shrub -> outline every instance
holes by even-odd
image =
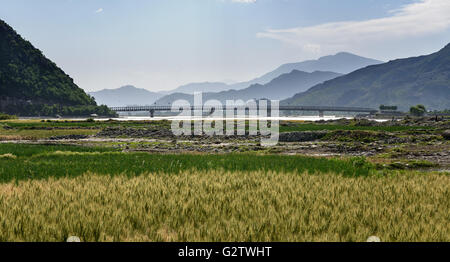
[[[426,111],[426,110],[425,106],[421,105],[416,105],[418,106],[414,106],[410,108],[410,114],[416,116],[421,116],[425,115]]]
[[[18,118],[14,115],[10,115],[2,113],[0,113],[0,120],[5,120],[16,119]]]

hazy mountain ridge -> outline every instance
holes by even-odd
[[[152,105],[156,100],[160,98],[165,95],[158,93],[149,91],[145,89],[137,88],[131,85],[127,85],[116,89],[106,89],[94,92],[88,93],[95,98],[98,103],[105,104],[109,106],[115,107],[134,105]]]
[[[241,99],[245,101],[252,99],[261,99],[265,98],[275,100],[280,100],[291,96],[297,92],[305,91],[309,88],[314,85],[336,77],[341,76],[341,74],[330,72],[322,72],[318,71],[310,73],[295,70],[291,72],[277,77],[267,84],[263,85],[259,84],[255,84],[245,89],[237,90],[231,90],[215,93],[211,92],[203,93],[203,100],[205,101],[213,99],[218,100],[224,103],[228,100],[236,100]],[[193,103],[193,96],[188,94],[176,93],[163,97],[156,102],[157,105],[169,105],[178,100],[183,99]]]
[[[345,52],[341,52],[334,55],[325,56],[315,60],[309,60],[301,62],[284,64],[272,71],[252,80],[233,84],[228,84],[217,82],[191,83],[170,91],[159,93],[167,95],[178,93],[192,94],[195,92],[219,92],[231,90],[238,90],[250,87],[255,84],[259,84],[263,85],[284,74],[290,73],[295,70],[311,73],[316,71],[333,72],[343,74],[347,74],[358,69],[371,65],[383,63],[382,61],[367,58]]]
[[[311,73],[316,71],[333,72],[343,74],[347,74],[356,70],[372,65],[384,63],[381,61],[363,57],[349,53],[345,52],[340,52],[335,55],[331,55],[322,57],[316,60],[309,60],[301,62],[295,63],[289,63],[281,65],[280,67],[273,71],[268,73],[261,77],[252,81],[262,82],[269,81],[283,74],[288,73],[294,70],[302,71]]]
[[[196,92],[218,92],[225,91],[231,89],[232,85],[224,84],[226,83],[216,82],[204,82],[202,83],[192,83],[185,85],[179,87],[171,91],[167,92],[167,94],[176,93],[194,94]],[[163,93],[165,92],[160,92]]]
[[[391,105],[397,105],[403,110],[408,110],[410,106],[418,104],[423,104],[430,109],[436,110],[450,108],[450,44],[441,50],[430,55],[394,60],[383,64],[370,66],[341,77],[326,82],[318,85],[303,93],[298,94],[293,97],[282,102],[287,105],[320,105],[343,106],[367,106],[377,108],[380,104]]]
[[[219,82],[190,83],[169,91],[153,92],[146,90],[148,92],[128,90],[121,90],[114,92],[115,89],[107,89],[90,93],[99,103],[103,103],[109,106],[121,106],[141,104],[146,105],[152,104],[158,100],[158,103],[165,105],[179,99],[185,99],[191,101],[193,92],[203,92],[205,97],[217,97],[220,99],[233,99],[242,95],[246,98],[250,99],[265,96],[272,99],[284,99],[304,90],[305,86],[310,85],[308,88],[318,83],[314,81],[308,84],[301,85],[297,90],[288,89],[290,91],[280,93],[264,90],[263,86],[278,78],[284,74],[288,74],[295,70],[307,73],[313,73],[317,71],[330,72],[336,72],[328,69],[334,69],[339,72],[341,71],[345,73],[370,65],[383,62],[347,53],[342,52],[335,55],[326,56],[315,60],[310,60],[302,62],[285,64],[270,72],[262,76],[246,82],[240,82],[233,84],[227,84]],[[248,95],[237,91],[247,89]],[[318,79],[323,82],[324,79],[328,80],[328,77]],[[208,94],[210,93],[217,93],[216,95]],[[259,91],[258,92],[258,88],[263,88]]]

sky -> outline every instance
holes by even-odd
[[[262,75],[285,63],[302,61],[340,52],[348,52],[384,61],[436,52],[450,42],[450,0],[193,0],[0,0],[0,17],[71,76],[78,85],[87,91],[118,88],[124,85],[132,85],[152,91],[170,90],[191,82],[227,82],[246,81]]]

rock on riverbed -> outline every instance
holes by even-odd
[[[450,130],[445,130],[447,131],[444,131],[442,135],[444,139],[449,140],[450,140]]]
[[[305,142],[318,140],[322,138],[327,135],[327,132],[323,131],[316,131],[314,132],[310,131],[307,131],[303,132],[297,132],[281,133],[280,136],[280,142]]]

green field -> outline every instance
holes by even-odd
[[[88,128],[101,129],[99,128],[119,126],[124,127],[146,127],[159,126],[170,127],[170,121],[116,121],[112,120],[100,121],[90,121],[82,120],[78,121],[66,120],[6,120],[4,121],[0,121],[0,125],[6,125],[13,128],[20,129],[45,128],[51,127],[56,128],[72,128],[70,127]]]
[[[92,148],[72,146],[21,145],[15,144],[0,144],[0,155],[12,154],[17,158],[0,158],[0,182],[8,182],[18,180],[55,178],[79,176],[89,171],[100,174],[111,175],[125,174],[130,176],[134,176],[149,172],[158,173],[178,174],[185,171],[198,171],[221,170],[228,172],[251,172],[255,171],[266,172],[291,172],[302,173],[306,172],[313,173],[320,172],[324,173],[331,172],[348,176],[368,176],[375,168],[362,158],[334,159],[299,156],[242,154],[239,153],[231,154],[157,154],[109,152],[115,150],[104,148]]]

